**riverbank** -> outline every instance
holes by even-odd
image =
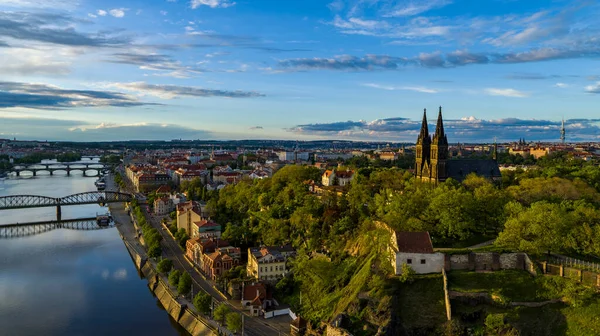
[[[135,239],[136,228],[127,215],[123,216],[125,212],[122,204],[111,204],[110,207],[113,217],[118,224],[116,226],[133,261],[138,270],[148,281],[148,286],[171,317],[187,331],[192,335],[218,335],[218,329],[196,314],[194,311],[187,307],[187,303],[180,302],[170,288],[164,279],[158,273],[156,269],[156,265],[148,258],[143,249]]]

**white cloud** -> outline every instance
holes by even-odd
[[[128,83],[112,83],[107,85],[107,86],[129,91],[136,92],[140,95],[148,95],[158,97],[162,99],[171,99],[183,96],[184,97],[214,97],[237,98],[244,98],[261,97],[265,95],[252,91],[234,91],[222,90],[206,89],[198,87],[170,85],[162,85],[148,84],[144,82],[130,82]]]
[[[107,11],[103,10],[97,10],[97,15],[101,16],[105,16],[107,15]]]
[[[521,98],[530,96],[528,95],[530,94],[524,92],[509,88],[504,89],[496,88],[488,88],[483,91],[487,94],[494,96],[516,97]]]
[[[399,17],[414,16],[428,11],[434,9],[444,7],[452,2],[449,0],[418,0],[414,1],[413,1],[405,2],[404,1],[402,5],[398,5],[394,7],[386,13],[384,13],[384,16],[389,17]]]
[[[77,7],[79,4],[79,0],[17,0],[0,0],[0,5],[4,6],[13,7],[25,7],[38,8],[69,9]]]
[[[555,87],[564,88],[568,87],[569,85],[565,83],[557,83],[556,82]]]
[[[589,93],[593,93],[600,94],[600,81],[592,85],[587,86],[585,87],[585,91]]]
[[[168,14],[168,12],[166,11],[162,10],[161,9],[160,14],[164,16]]]
[[[425,87],[421,86],[392,86],[382,85],[374,83],[367,83],[362,85],[364,86],[379,89],[391,91],[399,90],[403,90],[419,92],[424,93],[438,93],[439,91],[440,90]]]
[[[125,11],[128,9],[124,8],[114,8],[116,9],[111,9],[109,12],[111,16],[118,18],[121,18],[125,16]]]
[[[236,3],[229,0],[191,0],[190,2],[190,6],[193,10],[201,6],[207,6],[213,8],[227,8],[235,5]]]
[[[92,18],[97,18],[97,15],[90,13],[87,14],[87,15]]]

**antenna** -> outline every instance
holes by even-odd
[[[562,144],[564,145],[565,143],[565,137],[566,133],[565,129],[564,116],[562,119],[560,134],[560,139]]]

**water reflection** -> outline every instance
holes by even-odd
[[[0,241],[0,335],[110,335],[137,334],[160,335],[185,335],[179,326],[171,320],[147,288],[147,281],[140,278],[134,265],[116,229],[112,228],[107,230],[83,231],[59,229],[28,237]],[[26,178],[0,180],[0,196],[20,194],[27,194],[57,197],[94,190],[94,179],[80,176],[59,176],[55,175]],[[3,211],[0,212],[0,224],[37,221],[54,219],[55,209],[51,207]],[[90,217],[107,210],[97,205],[63,206],[63,218]]]

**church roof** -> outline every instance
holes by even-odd
[[[454,160],[450,160],[446,161],[447,177],[460,181],[464,180],[468,174],[473,173],[487,178],[500,177],[501,175],[497,162],[495,160],[487,159],[458,159]]]

